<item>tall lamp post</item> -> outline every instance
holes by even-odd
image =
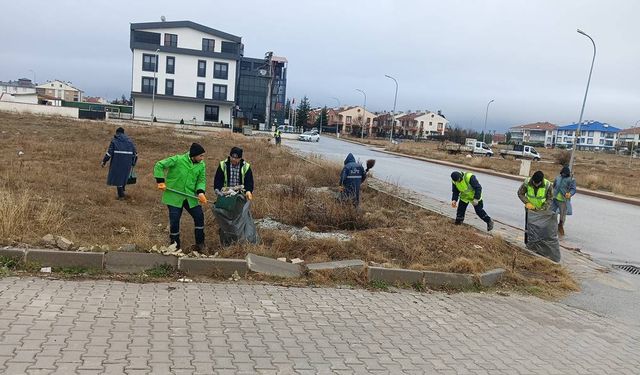
[[[334,97],[331,98],[337,102],[338,106],[338,109],[340,109],[341,105],[340,100],[338,98]],[[339,138],[339,123],[336,123],[336,138]]]
[[[154,110],[155,108],[155,94],[157,85],[156,80],[156,75],[158,68],[158,58],[159,60],[158,54],[160,50],[156,49],[154,57],[155,57],[154,71],[153,76],[152,97],[151,121],[152,123],[154,122],[155,114]]]
[[[359,89],[354,89],[357,91],[363,94],[364,95],[363,114],[363,120],[361,128],[361,139],[364,139],[364,129],[366,122],[366,94],[363,90]]]
[[[593,47],[593,56],[589,74],[586,88],[584,96],[576,133],[574,139],[570,160],[569,167],[573,176],[574,171],[573,169],[575,152],[580,135],[580,132],[582,120],[588,92],[591,78],[596,55],[596,46],[594,40],[587,34],[583,31],[577,28],[577,32],[589,38],[592,43]]]
[[[395,89],[394,102],[391,122],[392,120],[391,127],[390,142],[392,142],[393,138],[394,129],[395,121],[395,113],[397,100],[398,84],[397,80],[393,77],[389,75],[385,75],[386,78],[392,79],[395,83]]]
[[[488,116],[488,112],[489,106],[495,100],[491,99],[487,104],[485,116],[485,118],[483,130],[483,143],[487,144],[486,143],[486,129]]]

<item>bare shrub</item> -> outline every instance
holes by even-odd
[[[28,217],[30,196],[26,190],[20,193],[14,193],[2,190],[0,193],[0,238],[5,239],[12,239],[21,238],[23,233],[24,229],[29,227],[29,221]]]
[[[560,165],[565,166],[569,165],[571,156],[571,152],[569,151],[563,150],[558,153],[555,156],[556,163]]]

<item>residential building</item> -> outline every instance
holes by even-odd
[[[12,81],[4,82],[0,81],[0,93],[15,94],[32,94],[36,93],[36,87],[34,83],[29,79],[21,78],[16,81]]]
[[[341,118],[338,110],[331,108],[327,107],[327,118],[322,120],[327,124],[326,128],[332,128],[335,132],[335,127],[341,123]],[[310,111],[309,116],[308,122],[309,127],[313,127],[318,119],[323,108],[317,108]],[[324,129],[324,131],[328,129]]]
[[[578,139],[577,146],[578,149],[587,149],[595,150],[612,149],[615,147],[620,129],[609,124],[596,121],[585,121],[581,126],[580,133],[582,134],[577,135]],[[557,131],[556,146],[572,147],[576,136],[578,124],[574,123],[569,125],[559,127]]]
[[[48,98],[52,98],[60,100],[79,102],[83,101],[83,91],[75,87],[69,82],[58,80],[53,80],[36,86],[37,94],[49,100]]]
[[[510,141],[516,144],[537,144],[544,145],[544,147],[552,147],[556,142],[557,131],[558,127],[554,124],[547,122],[538,122],[529,124],[520,125],[509,128],[509,132],[511,135]]]
[[[343,107],[338,110],[338,123],[341,128],[341,132],[344,134],[349,134],[360,135],[363,124],[365,134],[369,134],[372,129],[373,120],[376,116],[374,113],[367,111],[361,106],[352,106],[348,107]]]
[[[626,129],[621,130],[618,134],[618,142],[621,146],[625,146],[629,147],[633,143],[633,149],[636,150],[640,148],[640,127],[634,127]]]
[[[269,86],[269,79],[273,78],[271,89],[272,93],[271,102],[271,123],[275,122],[279,125],[284,124],[285,117],[286,83],[287,62],[286,58],[271,55],[267,55],[265,59],[242,57],[240,64],[237,99],[238,112],[237,113],[237,118],[248,124],[255,125],[266,123],[267,110],[266,112]],[[272,76],[269,75],[269,60],[271,63],[271,70]]]
[[[243,47],[240,37],[217,30],[189,21],[134,23],[130,25],[130,48],[132,52],[132,80],[133,116],[137,119],[151,120],[152,114],[158,121],[177,122],[182,121],[195,124],[231,124],[236,99],[237,67],[243,54]]]
[[[427,111],[416,116],[415,119],[419,128],[420,136],[425,137],[429,135],[444,135],[449,122],[439,110],[437,113]]]
[[[493,134],[491,138],[493,144],[503,143],[506,142],[506,135],[501,133],[495,133],[497,134]]]

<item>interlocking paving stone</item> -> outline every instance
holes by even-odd
[[[371,292],[361,289],[289,288],[270,285],[234,283],[189,283],[130,284],[112,281],[68,281],[10,277],[0,279],[0,373],[13,374],[225,374],[252,373],[273,374],[420,374],[424,373],[467,374],[635,374],[639,366],[640,325],[626,325],[614,319],[599,316],[563,305],[529,297],[469,293],[449,295],[441,293],[423,294],[406,290],[395,293]]]

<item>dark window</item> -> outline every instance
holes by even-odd
[[[213,121],[215,122],[219,121],[219,107],[217,106],[205,105],[205,111],[204,120],[207,121]]]
[[[147,54],[143,54],[143,59],[142,70],[145,71],[157,71],[156,55]]]
[[[164,46],[166,46],[177,47],[178,39],[178,35],[174,34],[165,33],[164,36]]]
[[[202,50],[206,52],[214,52],[215,40],[211,39],[203,38],[202,41]]]
[[[198,82],[197,85],[197,90],[196,97],[199,98],[204,98],[205,96],[205,83],[201,82]]]
[[[221,52],[226,53],[238,54],[239,52],[238,48],[239,44],[234,42],[229,42],[223,41],[221,47]]]
[[[213,88],[213,99],[216,100],[226,100],[227,98],[227,86],[225,85],[215,85],[214,83]]]
[[[135,31],[134,30],[133,35],[134,42],[145,43],[151,44],[160,45],[160,42],[161,34],[157,33],[141,31]]]
[[[242,61],[240,67],[240,69],[244,71],[248,71],[252,70],[252,63],[248,61]]]
[[[206,61],[202,60],[198,60],[198,71],[197,73],[198,77],[206,77]]]
[[[167,56],[166,61],[166,73],[170,74],[174,74],[175,72],[175,57],[169,56]]]
[[[145,93],[150,94],[154,92],[157,93],[157,80],[156,78],[154,82],[154,78],[150,77],[142,77],[142,84],[141,89],[142,93]],[[153,83],[155,82],[156,84]]]
[[[174,80],[172,79],[166,79],[165,84],[165,95],[174,95]]]
[[[223,79],[228,79],[228,64],[226,63],[220,63],[216,62],[215,64],[214,62],[214,78]]]

